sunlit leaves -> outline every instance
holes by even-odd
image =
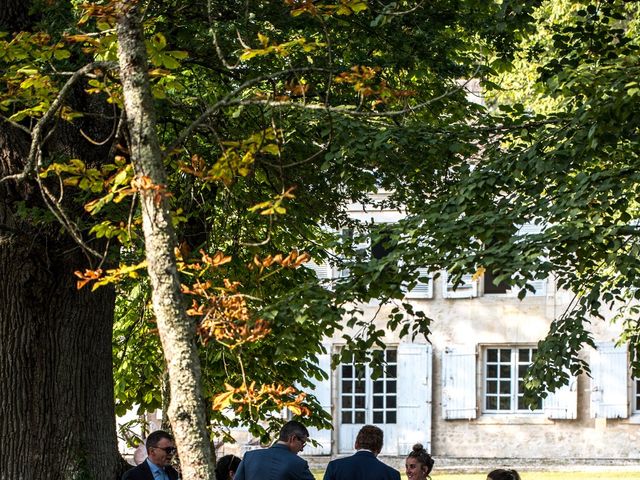
[[[157,67],[165,68],[169,70],[175,70],[181,66],[180,60],[184,60],[188,57],[188,53],[184,51],[170,50],[166,50],[167,44],[166,37],[161,33],[159,32],[152,36],[150,40],[146,42],[147,50],[151,64]]]
[[[294,250],[287,255],[278,254],[274,255],[267,255],[266,257],[262,258],[256,255],[251,263],[247,264],[250,270],[257,267],[262,274],[263,270],[275,265],[278,265],[283,268],[297,268],[303,264],[310,261],[311,259],[310,255],[306,252],[299,253],[297,250]]]
[[[28,117],[41,117],[48,108],[55,97],[56,91],[56,84],[51,75],[50,64],[54,62],[63,62],[70,57],[70,53],[62,42],[56,42],[48,34],[39,32],[35,33],[20,32],[11,38],[0,38],[0,112],[10,112],[9,119],[18,122]]]
[[[191,286],[183,285],[182,292],[192,297],[192,305],[187,311],[188,315],[200,318],[196,329],[204,343],[214,340],[225,345],[232,350],[248,342],[255,342],[263,338],[271,332],[268,322],[253,315],[245,297],[239,291],[240,286],[239,282],[232,282],[225,278],[220,286],[215,286],[212,280],[201,281],[197,279]]]
[[[83,272],[79,271],[74,272],[75,276],[79,278],[76,285],[76,288],[79,289],[83,288],[89,282],[98,280],[102,275],[103,272],[102,269],[93,270],[87,269]]]
[[[380,76],[381,70],[379,67],[355,66],[348,71],[343,72],[333,79],[338,84],[347,84],[352,86],[359,96],[364,97],[375,97],[374,104],[383,103],[392,99],[403,98],[413,96],[417,93],[415,90],[399,90],[391,88],[386,80]]]
[[[341,16],[349,16],[364,11],[368,9],[368,0],[340,0],[334,3],[324,2],[315,2],[311,0],[285,0],[285,4],[291,8],[291,15],[295,17],[304,14],[327,17],[334,15]]]
[[[138,225],[131,225],[124,222],[113,222],[105,219],[104,221],[94,224],[91,228],[89,233],[95,235],[96,238],[105,238],[109,239],[116,238],[121,244],[126,245],[138,237]]]
[[[292,200],[296,196],[292,193],[295,187],[291,187],[281,194],[275,196],[275,198],[259,203],[249,207],[248,211],[253,212],[260,211],[258,212],[262,215],[286,214],[286,209],[282,204],[287,200]]]
[[[262,385],[258,388],[254,381],[249,385],[244,384],[238,387],[226,384],[226,391],[219,394],[214,397],[212,406],[214,410],[222,410],[232,407],[235,411],[252,410],[264,410],[281,411],[287,408],[292,411],[295,415],[302,416],[309,416],[311,412],[305,402],[306,394],[294,388],[275,384]]]
[[[224,141],[225,150],[212,167],[207,168],[204,159],[198,155],[192,156],[190,165],[183,161],[178,164],[183,172],[189,173],[204,181],[212,182],[220,181],[227,185],[233,183],[238,176],[245,177],[251,173],[251,168],[258,155],[280,155],[280,150],[278,134],[274,129],[267,129],[260,132],[255,133],[240,141]]]
[[[295,50],[299,50],[303,52],[310,52],[326,46],[326,44],[318,41],[319,40],[309,41],[304,38],[299,38],[286,42],[280,44],[272,43],[268,37],[259,33],[258,38],[262,47],[257,49],[248,48],[240,55],[240,60],[249,60],[254,57],[260,56],[264,56],[273,54],[280,57],[285,57],[291,54]]]
[[[121,157],[116,157],[115,163],[102,165],[100,169],[87,167],[81,159],[72,159],[65,163],[59,162],[52,163],[40,173],[41,178],[46,178],[52,174],[58,175],[62,180],[63,185],[77,188],[94,193],[101,193],[106,190],[106,195],[90,201],[85,204],[85,210],[95,215],[104,207],[112,202],[117,204],[125,198],[134,194],[140,189],[154,190],[157,196],[167,195],[161,186],[154,186],[147,180],[134,178],[132,165],[128,163]]]
[[[96,282],[93,284],[92,291],[102,286],[119,282],[126,278],[135,279],[140,277],[140,270],[147,268],[146,260],[140,263],[135,265],[121,265],[117,268],[105,270],[104,273],[102,269],[93,270],[77,271],[73,273],[80,279],[77,283],[77,288],[80,289],[90,282]]]
[[[64,185],[77,187],[83,190],[88,190],[95,193],[101,192],[103,189],[104,175],[111,169],[104,166],[102,171],[95,168],[88,168],[82,160],[78,159],[72,159],[65,163],[53,163],[43,170],[39,175],[43,178],[47,178],[50,174],[54,173],[59,176],[65,174],[62,181]]]

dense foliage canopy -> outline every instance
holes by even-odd
[[[145,4],[145,30],[158,127],[169,185],[145,185],[144,179],[134,178],[123,120],[114,23],[119,11],[114,3],[47,2],[34,6],[39,19],[31,29],[0,36],[0,110],[5,122],[31,134],[33,148],[22,173],[2,182],[37,181],[46,192],[43,200],[20,201],[8,206],[24,218],[50,229],[61,222],[88,252],[98,253],[77,276],[87,285],[118,281],[117,318],[114,331],[115,393],[119,413],[136,405],[144,412],[161,406],[164,365],[150,308],[136,191],[153,188],[171,200],[184,290],[200,334],[205,396],[212,401],[211,420],[219,428],[249,421],[255,434],[266,434],[258,419],[278,421],[277,411],[285,405],[300,416],[316,411],[312,424],[327,424],[315,399],[299,397],[293,383],[307,387],[323,374],[315,365],[323,337],[346,323],[360,333],[350,346],[364,360],[371,345],[380,344],[381,332],[358,316],[357,304],[375,298],[399,303],[388,325],[411,335],[429,333],[429,319],[402,302],[401,285],[416,281],[419,266],[461,274],[491,268],[499,280],[519,285],[526,295],[527,281],[551,276],[576,294],[576,306],[554,322],[549,337],[541,343],[529,386],[538,391],[556,387],[566,376],[564,368],[585,368],[577,353],[589,340],[588,323],[599,316],[601,306],[626,304],[638,281],[638,78],[637,5],[619,1],[546,3],[527,1],[395,1],[164,1]],[[381,189],[391,192],[384,205],[405,210],[408,219],[393,226],[357,225],[346,217],[345,206]],[[110,147],[100,163],[47,152],[47,133],[61,125],[72,125],[94,142]],[[327,287],[307,268],[297,268],[308,260],[302,252],[352,273]],[[385,243],[391,254],[382,259],[360,259],[355,246],[365,236]],[[88,115],[78,97],[102,103],[102,130],[82,131]],[[479,79],[496,109],[469,100],[470,79]],[[638,338],[636,310],[624,317],[634,356]],[[532,222],[545,226],[539,234],[518,236],[519,225]],[[107,241],[106,253],[96,252],[91,237]],[[338,233],[346,226],[356,230],[351,243]]]

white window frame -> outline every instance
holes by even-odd
[[[531,291],[527,289],[527,296],[532,297],[542,297],[547,295],[548,278],[543,279],[538,279],[527,282],[535,289],[535,292],[531,292]],[[485,283],[486,279],[485,275],[482,276],[483,288],[483,296],[500,296],[517,297],[522,287],[514,286],[508,287],[505,292],[500,293],[496,292],[487,293],[485,290]]]
[[[426,268],[418,268],[418,277],[415,285],[410,291],[404,283],[402,289],[406,298],[415,299],[420,299],[433,298],[433,274]],[[420,281],[420,278],[427,278],[427,282]]]
[[[319,280],[331,280],[333,277],[333,269],[331,265],[328,261],[324,261],[320,263],[316,263],[315,261],[309,261],[303,266],[313,271]]]
[[[512,293],[512,288],[508,286],[507,285],[504,292],[487,292],[487,288],[486,286],[488,281],[488,277],[487,273],[490,269],[485,269],[485,273],[483,274],[481,279],[482,281],[482,295],[485,296],[492,296],[511,295]]]
[[[357,252],[364,251],[363,260],[369,259],[371,255],[371,242],[368,234],[365,241],[354,244],[354,250]],[[334,275],[335,278],[344,278],[350,276],[350,271],[347,267],[343,269],[336,269]],[[354,233],[354,228],[344,227],[339,230],[341,238],[345,238],[346,235],[350,235],[350,238],[353,239]]]
[[[634,414],[639,415],[640,413],[640,378],[632,378],[634,386],[633,391],[633,397],[632,408]]]
[[[519,400],[523,395],[523,391],[519,388],[522,381],[522,367],[528,366],[530,362],[525,364],[519,360],[519,352],[523,350],[529,350],[529,360],[531,360],[536,350],[535,345],[523,344],[504,344],[500,345],[485,345],[482,349],[482,413],[490,415],[540,415],[544,413],[542,402],[539,408],[531,410],[526,406],[519,408]],[[489,376],[489,361],[488,356],[490,350],[497,350],[497,361],[490,363],[496,365],[497,376]],[[497,397],[498,408],[487,408],[487,401],[489,397]],[[500,408],[500,398],[508,398],[510,403],[509,408]],[[507,380],[500,366],[509,365],[509,374]],[[510,350],[508,362],[502,359],[502,351]],[[509,389],[508,395],[501,391],[502,386],[508,381]],[[495,388],[489,388],[489,381],[496,382]]]
[[[443,271],[442,275],[443,297],[455,299],[462,298],[472,298],[478,296],[478,281],[473,279],[473,274],[466,274],[462,276],[462,283],[457,286],[455,290],[453,288],[453,283],[450,279],[449,272]]]
[[[548,224],[541,224],[527,223],[519,226],[516,236],[523,236],[542,233],[547,228]],[[547,295],[548,278],[543,279],[539,279],[528,282],[535,290],[535,292],[527,291],[527,296],[531,296],[538,297]],[[508,294],[511,296],[517,297],[521,289],[521,288],[514,286],[509,290]]]
[[[357,367],[353,364],[343,363],[339,365],[339,374],[338,409],[339,421],[341,425],[363,425],[367,424],[388,425],[396,425],[398,420],[398,348],[389,348],[385,351],[395,351],[396,361],[384,366],[385,373],[376,380],[371,380],[372,368],[368,365],[357,366],[365,369],[361,380],[357,380],[355,373]],[[357,382],[362,382],[364,392],[360,395],[356,395]],[[345,381],[351,381],[352,392],[344,392]],[[363,397],[364,403],[362,407],[356,407],[356,396]],[[351,419],[348,423],[343,421],[343,415],[346,411],[351,413]],[[351,407],[343,407],[343,401],[346,397],[351,399]],[[395,376],[387,377],[386,370],[390,366],[395,372]],[[386,405],[387,399],[393,397],[395,406],[390,408]],[[383,392],[375,392],[376,382],[381,382]],[[395,391],[389,393],[386,388],[391,386],[388,382],[394,382]],[[375,406],[376,398],[382,398],[383,406],[379,407]],[[356,415],[359,412],[365,413],[361,421],[356,421]],[[347,368],[351,369],[353,375],[345,377],[344,373]],[[387,413],[393,412],[394,421],[388,421],[387,415]],[[383,414],[383,421],[378,421],[377,414]]]
[[[541,297],[547,295],[547,290],[548,278],[544,279],[539,279],[527,282],[535,289],[535,292],[531,292],[531,291],[527,289],[527,297]],[[517,297],[521,289],[520,287],[516,286],[512,286],[507,292],[508,296]]]

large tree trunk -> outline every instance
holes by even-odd
[[[104,289],[94,294],[87,290],[76,291],[73,270],[86,265],[86,258],[66,252],[77,250],[72,244],[25,236],[21,233],[4,233],[0,234],[0,384],[4,386],[0,399],[0,436],[3,444],[0,459],[0,479],[5,480],[20,480],[90,478],[116,479],[120,468],[116,443],[111,355],[111,331],[113,315],[113,294],[111,289]],[[82,472],[91,476],[81,476]]]
[[[46,211],[36,184],[11,180],[0,183],[0,386],[0,440],[2,444],[0,459],[0,480],[45,480],[96,479],[118,480],[124,465],[117,449],[112,370],[112,332],[114,301],[114,289],[104,288],[93,294],[86,288],[78,292],[73,272],[89,267],[87,259],[58,223],[37,221],[33,216]],[[48,153],[60,153],[96,164],[107,159],[108,145],[98,148],[83,139],[75,128],[60,122],[45,146]],[[24,132],[0,121],[0,178],[22,172],[28,153],[30,140]],[[7,0],[0,9],[0,29],[17,30],[30,28],[30,0]],[[102,139],[111,129],[111,122],[88,120],[83,123],[83,130]],[[73,97],[76,103],[91,102],[80,88]],[[101,106],[81,105],[83,111],[100,111]],[[67,203],[64,208],[76,209],[80,206]],[[24,208],[36,208],[28,214]]]
[[[131,158],[138,178],[151,180],[150,188],[140,188],[146,256],[152,288],[153,307],[168,369],[171,393],[170,398],[169,415],[179,454],[183,478],[191,480],[208,480],[215,479],[205,421],[204,402],[202,397],[200,365],[195,338],[195,324],[186,317],[183,295],[182,297],[174,252],[176,244],[168,202],[163,189],[167,184],[158,137],[156,133],[155,114],[148,77],[148,66],[137,2],[121,1],[117,29],[120,72],[130,143]]]
[[[0,459],[0,480],[63,480],[80,478],[116,480],[122,468],[115,432],[112,363],[112,331],[114,300],[113,288],[104,288],[92,293],[89,289],[77,290],[73,272],[88,267],[88,261],[76,244],[54,223],[37,223],[17,213],[20,205],[43,209],[36,184],[8,182],[0,183],[0,383],[3,387],[0,396],[0,438],[3,444]],[[23,167],[28,149],[28,139],[24,132],[4,125],[0,130],[0,178],[17,172]],[[84,146],[77,138],[69,137],[68,141],[77,149]]]

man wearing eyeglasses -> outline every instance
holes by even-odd
[[[153,432],[147,437],[146,446],[148,458],[136,467],[124,473],[122,480],[178,480],[179,474],[170,464],[176,451],[174,440],[170,434],[162,430],[158,430]]]
[[[278,441],[268,449],[263,449],[246,452],[234,476],[234,480],[314,480],[306,461],[297,455],[304,447],[309,438],[308,430],[300,423],[296,421],[289,421],[281,429]]]

